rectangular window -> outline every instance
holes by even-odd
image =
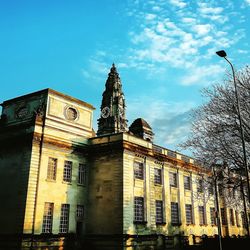
[[[246,228],[246,217],[244,212],[242,210],[241,214],[242,226],[244,228]]]
[[[144,170],[143,163],[141,162],[134,162],[134,178],[138,179],[142,179],[143,181],[144,177],[144,172],[143,174]]]
[[[191,190],[191,180],[190,176],[184,176],[184,189],[187,190]]]
[[[229,211],[230,215],[230,223],[233,227],[235,224],[234,215],[233,210],[234,209],[230,209]]]
[[[78,221],[83,221],[84,217],[84,206],[82,205],[77,205],[76,216]]]
[[[154,170],[154,183],[157,184],[162,184],[162,169],[156,168]]]
[[[179,203],[171,202],[171,221],[172,225],[179,225],[179,211],[178,204]]]
[[[216,225],[216,217],[215,208],[214,207],[210,207],[210,221],[211,225]]]
[[[189,225],[194,223],[193,220],[193,214],[192,205],[190,204],[185,204],[186,218],[186,224]]]
[[[221,215],[222,225],[227,225],[227,216],[226,209],[225,208],[221,208]]]
[[[137,222],[144,222],[144,198],[142,197],[135,197],[134,200],[134,221]]]
[[[156,211],[156,224],[162,224],[163,222],[163,202],[161,200],[157,200],[155,201]]]
[[[64,164],[63,180],[63,181],[67,182],[71,182],[72,174],[72,162],[70,161],[65,161]]]
[[[53,214],[54,204],[55,203],[51,203],[45,202],[44,210],[43,221],[42,229],[42,233],[52,233]]]
[[[205,209],[204,206],[199,206],[199,221],[200,225],[205,225],[206,223],[205,213]]]
[[[79,164],[78,171],[78,184],[85,185],[86,183],[86,165],[82,164]]]
[[[213,185],[215,184],[212,183],[212,179],[211,182],[209,184],[208,189],[209,195],[214,195],[214,186]]]
[[[237,227],[240,227],[239,219],[239,215],[238,211],[235,211],[235,215],[236,223]]]
[[[218,185],[218,189],[220,197],[221,196],[223,196],[223,189],[222,185]]]
[[[169,178],[170,186],[173,187],[177,187],[177,173],[171,172],[169,172]]]
[[[197,192],[202,193],[203,193],[204,190],[202,189],[204,189],[203,184],[203,180],[202,179],[198,179],[197,188]]]
[[[69,215],[70,205],[68,204],[62,204],[61,207],[60,225],[59,232],[62,233],[68,233],[69,225]]]
[[[49,157],[48,163],[47,176],[47,180],[56,180],[57,163],[57,159],[55,158]]]

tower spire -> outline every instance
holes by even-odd
[[[124,95],[122,90],[122,86],[120,78],[114,63],[113,63],[107,78],[104,91],[102,95],[101,114],[98,120],[98,127],[97,136],[106,134],[123,132],[127,131],[127,121],[125,117],[125,100]]]

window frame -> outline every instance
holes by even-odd
[[[47,176],[46,180],[51,181],[56,181],[57,173],[57,169],[58,159],[53,157],[49,157],[48,160],[47,172]]]
[[[187,225],[191,225],[194,224],[193,212],[193,208],[192,204],[185,204],[185,213],[186,223]]]
[[[69,232],[69,222],[70,208],[70,204],[61,204],[61,213],[60,217],[59,232],[61,234],[65,234]]]
[[[174,226],[179,226],[181,224],[180,221],[179,206],[180,205],[176,202],[171,202],[171,224]]]
[[[86,185],[87,175],[87,168],[86,164],[82,163],[79,163],[78,168],[78,178],[77,183],[78,185],[82,185],[84,186]]]
[[[206,214],[205,207],[203,206],[198,206],[199,221],[199,225],[201,226],[206,225]]]
[[[178,186],[178,182],[177,178],[178,180],[177,173],[178,172],[171,172],[170,170],[169,175],[169,181],[170,187],[172,187],[177,188]]]
[[[141,223],[145,223],[145,210],[144,197],[136,196],[134,198],[134,223],[138,223],[137,224]]]
[[[155,218],[156,224],[165,224],[164,219],[163,201],[161,200],[155,200]]]
[[[72,176],[73,162],[68,160],[66,160],[64,161],[63,176],[63,182],[70,183],[72,182]]]
[[[83,221],[85,216],[84,217],[85,213],[85,206],[83,205],[77,204],[76,211],[76,217],[77,221]]]
[[[53,225],[53,219],[54,207],[54,203],[49,202],[45,202],[44,207],[43,219],[42,228],[42,233],[46,234],[50,234],[52,233]]]
[[[210,207],[210,223],[212,226],[216,226],[217,224],[216,212],[215,207]]]
[[[191,176],[185,175],[184,176],[184,181],[183,179],[184,183],[184,190],[188,190],[191,191]],[[188,181],[189,182],[186,181],[187,179]]]
[[[162,185],[163,181],[162,183],[162,176],[163,178],[162,173],[162,168],[154,168],[154,184],[161,185]]]
[[[220,208],[221,217],[221,221],[222,225],[228,225],[227,214],[226,208],[222,207],[224,208]]]
[[[134,173],[134,179],[137,179],[144,180],[144,163],[139,161],[134,161],[133,167]]]
[[[197,192],[200,193],[204,193],[204,180],[200,178],[199,177],[197,184]]]

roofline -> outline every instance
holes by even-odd
[[[41,94],[54,94],[61,97],[68,99],[89,108],[93,110],[95,110],[95,107],[88,103],[78,99],[62,93],[52,89],[48,88],[41,90],[27,94],[20,96],[7,100],[0,104],[2,106],[13,102],[16,101],[29,97],[35,96]]]

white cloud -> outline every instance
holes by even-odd
[[[182,8],[186,7],[187,3],[183,2],[185,1],[179,0],[170,0],[170,2],[171,4],[180,8]]]
[[[222,13],[224,9],[221,7],[212,7],[210,6],[206,3],[198,3],[199,7],[200,7],[199,9],[200,13],[205,14],[217,15],[221,13],[221,11]]]
[[[209,24],[198,24],[200,25],[195,25],[193,26],[193,30],[200,36],[207,35],[205,34],[209,33],[212,28],[213,27]]]
[[[249,5],[250,5],[250,0],[245,0],[245,3]]]
[[[181,84],[187,86],[198,84],[204,85],[204,83],[208,84],[212,84],[214,79],[219,75],[217,74],[222,74],[225,70],[225,69],[218,65],[207,65],[205,66],[201,66],[190,68],[188,74],[181,79]]]
[[[152,20],[156,18],[156,15],[154,14],[148,13],[150,14],[146,14],[145,19],[148,20]]]
[[[185,17],[183,18],[182,19],[183,24],[184,23],[191,24],[195,24],[196,23],[196,19],[195,18]]]

